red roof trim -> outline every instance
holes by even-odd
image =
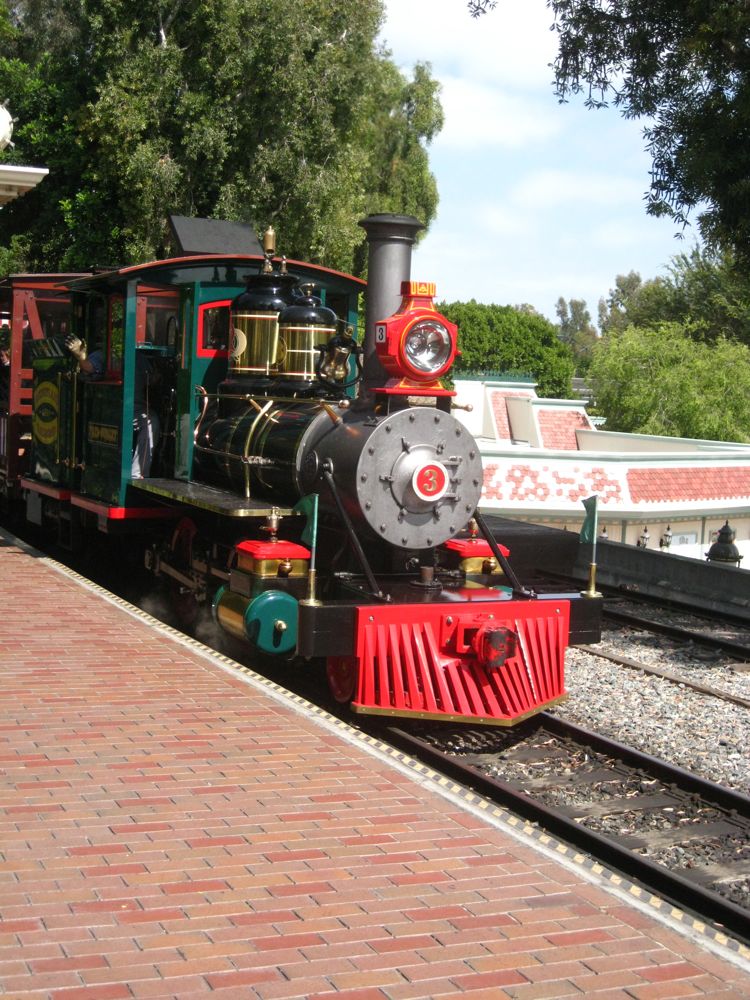
[[[632,501],[636,503],[651,503],[680,501],[727,500],[750,497],[750,466],[734,467],[714,467],[697,465],[692,467],[669,468],[632,469],[626,474]]]

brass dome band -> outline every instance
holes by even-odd
[[[319,355],[318,346],[329,342],[336,332],[335,326],[322,326],[318,324],[279,325],[278,314],[260,313],[235,313],[233,317],[234,327],[230,361],[230,370],[235,373],[278,373],[306,379],[314,378]]]

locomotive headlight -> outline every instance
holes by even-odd
[[[449,331],[442,323],[432,319],[422,319],[406,330],[402,347],[404,360],[407,366],[415,370],[421,375],[437,376],[445,367],[452,355],[453,343]]]
[[[400,387],[384,387],[383,392],[406,392],[413,386],[422,394],[443,390],[439,383],[440,378],[447,374],[457,354],[457,327],[435,309],[433,302],[435,287],[434,283],[416,282],[402,282],[402,303],[400,309],[390,317],[375,324],[375,347],[381,364],[388,375],[404,382]]]

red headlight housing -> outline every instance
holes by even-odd
[[[449,371],[456,357],[457,327],[438,312],[432,302],[437,288],[434,283],[418,282],[403,282],[401,291],[403,298],[399,311],[387,319],[375,325],[375,342],[377,354],[384,369],[391,376],[417,386],[433,385]]]

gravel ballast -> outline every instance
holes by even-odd
[[[715,697],[699,693],[680,684],[612,663],[585,650],[570,649],[566,659],[566,685],[571,697],[554,710],[554,714],[589,729],[596,731],[746,794],[750,793],[750,710]],[[678,672],[677,665],[655,652],[650,666]],[[645,662],[642,651],[618,647],[623,654]],[[746,689],[746,676],[737,675],[737,688]],[[700,681],[711,684],[710,672],[706,671]],[[611,644],[605,643],[601,646],[611,651]]]

